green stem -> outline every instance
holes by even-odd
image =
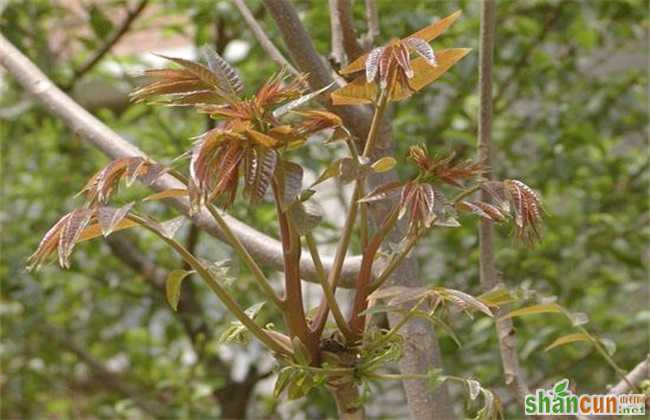
[[[427,375],[423,374],[409,374],[405,375],[401,374],[379,374],[375,373],[373,374],[368,374],[367,376],[372,379],[383,380],[418,380],[427,379]]]
[[[249,253],[236,235],[232,231],[219,212],[213,204],[208,204],[207,208],[230,244],[238,255],[252,272],[258,284],[267,297],[281,310],[284,312],[285,307],[283,303],[271,286],[268,280],[259,266]]]
[[[158,230],[151,226],[150,222],[134,214],[129,214],[127,218],[139,224],[158,236],[175,250],[192,269],[195,270],[227,308],[258,340],[277,353],[291,355],[291,353],[282,345],[273,339],[258,325],[245,312],[223,287],[208,269],[186,249],[177,241],[164,235]]]
[[[381,287],[390,276],[399,266],[402,262],[409,254],[420,238],[425,230],[422,230],[415,235],[414,235],[409,238],[405,246],[399,254],[391,260],[378,277],[369,287],[369,294]]]
[[[311,233],[306,233],[305,238],[306,242],[316,269],[323,292],[328,305],[332,312],[334,318],[338,327],[345,337],[352,337],[352,332],[349,328],[338,304],[334,293],[327,280],[327,276],[322,263],[315,241]]]
[[[359,192],[358,185],[356,185],[352,196],[352,202],[349,207],[341,238],[338,244],[333,263],[328,276],[327,281],[333,294],[335,293],[349,244],[357,212],[357,202],[359,198]],[[324,296],[320,304],[316,317],[314,318],[312,330],[318,336],[320,336],[325,326],[329,310],[329,306]]]
[[[627,379],[626,372],[618,366],[603,346],[598,339],[589,333],[585,328],[581,326],[576,326],[583,334],[587,336],[596,349],[606,361],[614,370],[622,380],[626,382],[630,388],[635,390],[639,392],[638,388]]]
[[[420,306],[424,301],[427,297],[426,296],[419,299],[415,305],[401,318],[399,322],[390,329],[387,333],[369,347],[372,349],[380,347],[396,334],[397,334],[402,327],[412,318]]]
[[[364,147],[362,157],[370,157],[373,151],[378,135],[384,113],[388,103],[388,89],[385,89],[380,92],[376,107]]]

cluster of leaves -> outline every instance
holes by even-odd
[[[525,173],[526,179],[542,193],[553,212],[545,240],[533,255],[524,249],[500,246],[496,257],[506,283],[535,288],[556,296],[569,308],[590,313],[594,326],[618,343],[617,360],[627,369],[643,358],[647,335],[638,331],[648,321],[645,250],[648,229],[640,228],[647,212],[647,156],[643,139],[647,122],[646,64],[637,72],[634,58],[647,32],[639,25],[648,17],[642,1],[573,3],[548,1],[527,3],[507,1],[497,3],[496,97],[494,141],[498,146],[496,171],[502,179]],[[104,163],[105,158],[83,145],[37,106],[10,115],[10,109],[26,100],[10,79],[5,79],[0,129],[3,146],[3,172],[5,179],[3,218],[3,259],[1,273],[8,279],[2,292],[2,320],[10,337],[3,355],[3,416],[90,415],[114,416],[118,402],[121,415],[139,416],[130,399],[115,390],[84,383],[78,358],[60,350],[37,328],[45,319],[66,327],[66,338],[84,344],[96,357],[107,360],[116,356],[129,361],[129,381],[144,383],[164,396],[165,410],[180,416],[217,416],[215,405],[205,390],[227,387],[229,372],[211,370],[210,357],[201,358],[192,370],[181,361],[186,338],[180,319],[167,316],[163,297],[152,297],[148,285],[111,257],[108,248],[92,242],[78,251],[84,264],[74,264],[66,275],[46,268],[43,274],[24,273],[23,260],[37,244],[34,234],[69,210],[60,199]],[[475,110],[475,54],[470,55],[434,88],[403,102],[394,114],[396,156],[405,155],[409,146],[424,141],[437,150],[441,138],[461,155],[474,142]],[[70,13],[49,1],[11,2],[0,17],[1,32],[56,80],[65,80],[89,51],[101,45],[104,38],[66,27],[66,44],[82,44],[82,52],[62,61],[51,47],[53,24]],[[517,327],[523,366],[535,382],[539,371],[571,376],[580,389],[601,392],[612,379],[610,369],[590,354],[592,345],[561,346],[549,354],[539,350],[551,344],[565,326],[552,317],[529,317]],[[97,115],[156,156],[172,158],[186,148],[185,139],[203,130],[203,120],[188,117],[187,109],[133,106],[121,115],[102,109]],[[417,254],[426,280],[461,290],[476,288],[476,261],[471,222],[427,238]],[[167,31],[184,31],[189,27],[196,46],[210,41],[215,10],[228,22],[226,35],[251,42],[247,58],[239,67],[246,80],[260,86],[272,67],[234,9],[182,0],[167,2],[162,14],[189,16],[190,22],[181,29],[171,19]],[[410,33],[429,23],[429,16],[461,7],[466,15],[440,43],[440,48],[473,44],[478,23],[478,3],[462,0],[457,4],[421,1],[406,10],[399,2],[380,2],[382,34]],[[465,376],[474,376],[490,387],[502,383],[489,318],[467,325],[462,317],[451,321],[465,347],[460,353],[449,339],[441,340],[445,360]],[[326,4],[296,3],[320,51],[327,51],[328,27]],[[253,207],[235,203],[230,210],[270,234],[274,228],[268,206]],[[332,161],[338,150],[303,148],[293,153],[307,170],[320,171],[323,160]],[[173,270],[178,262],[147,235],[137,242],[149,255],[157,254],[162,265]],[[243,269],[233,290],[246,307],[259,299]],[[128,81],[99,67],[86,77],[112,87],[128,85]],[[332,413],[332,404],[313,392],[309,397],[309,413],[320,418]],[[262,397],[248,406],[261,417],[276,409],[278,400]],[[222,259],[230,255],[225,248],[201,239],[200,249]],[[218,310],[202,314],[217,331],[229,320]],[[338,234],[327,215],[320,224],[325,241]],[[95,17],[122,6],[123,2],[91,7]],[[198,294],[208,307],[215,307],[209,293]],[[518,415],[512,402],[505,407],[512,416]],[[398,164],[401,175],[409,175],[408,169]],[[624,70],[610,62],[628,63]],[[87,89],[87,96],[103,90]],[[153,334],[162,327],[164,336]],[[159,394],[146,395],[159,401]]]

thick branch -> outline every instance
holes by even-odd
[[[293,75],[299,75],[299,73],[286,59],[269,38],[252,13],[243,0],[233,0],[240,13],[253,33],[253,34],[262,47],[273,61],[277,63],[281,67],[286,67]]]
[[[133,23],[144,10],[150,0],[141,0],[132,10],[130,10],[125,18],[118,27],[117,26],[104,42],[99,49],[94,52],[81,66],[74,70],[73,75],[65,89],[66,90],[72,87],[75,83],[95,66],[117,43],[130,29]]]
[[[479,91],[480,98],[478,136],[478,158],[489,168],[493,168],[491,131],[492,119],[492,72],[494,48],[495,20],[495,0],[483,0],[481,6],[481,24],[479,48]],[[516,346],[516,336],[511,320],[496,320],[496,328],[505,380],[512,393],[523,406],[525,395],[529,392],[520,367]],[[492,222],[485,220],[481,220],[479,229],[480,249],[480,280],[484,290],[489,290],[497,286],[498,277],[496,268],[494,252],[494,231]],[[500,319],[506,310],[501,308],[496,311],[495,318]],[[489,201],[490,197],[483,191],[480,198],[484,201]]]
[[[624,379],[610,389],[608,393],[610,395],[619,395],[631,392],[630,384],[635,386],[638,388],[642,381],[650,379],[650,354],[631,371],[626,375]],[[587,420],[608,419],[611,417],[606,417],[593,415],[591,416],[577,416],[577,420]]]
[[[129,156],[145,156],[141,150],[121,137],[75,102],[52,83],[35,65],[0,34],[0,63],[23,87],[26,91],[37,99],[52,114],[60,118],[72,131],[88,141],[113,159]],[[224,219],[246,247],[259,263],[279,270],[283,269],[282,245],[276,240],[261,233],[231,216],[224,215]],[[225,241],[223,234],[207,211],[204,210],[192,216],[192,221],[211,235]],[[341,287],[350,287],[358,271],[360,257],[347,260],[343,271]],[[318,275],[311,260],[306,254],[301,260],[301,271],[303,278],[318,283]],[[183,188],[182,184],[170,176],[164,176],[153,187],[159,191],[172,188]],[[189,205],[186,199],[172,199],[173,206],[185,214],[189,216]],[[332,263],[332,258],[324,257],[323,262],[328,269]]]

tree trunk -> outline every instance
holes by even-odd
[[[351,381],[346,381],[341,383],[331,384],[328,387],[336,402],[338,414],[340,420],[362,420],[366,419],[363,405],[360,405],[358,387]]]

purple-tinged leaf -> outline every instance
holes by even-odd
[[[437,61],[433,50],[429,43],[424,40],[420,38],[415,37],[411,37],[406,39],[407,45],[415,51],[415,52],[426,60],[426,62],[433,66],[437,66]]]
[[[275,109],[272,113],[274,118],[279,118],[281,117],[290,111],[299,107],[305,104],[324,92],[326,91],[336,83],[333,82],[315,91],[308,94],[304,95],[281,106]]]
[[[102,231],[103,236],[106,237],[110,235],[118,224],[124,219],[135,203],[129,203],[119,208],[105,207],[99,207],[97,211],[97,219]]]
[[[236,96],[242,93],[244,88],[242,80],[238,72],[223,58],[208,45],[204,45],[202,51],[208,63],[208,67],[212,72],[220,81],[220,87],[229,94],[233,96]]]
[[[369,83],[373,81],[376,77],[377,73],[379,69],[379,60],[384,50],[385,49],[382,47],[372,49],[368,55],[366,63],[365,62],[366,80]]]
[[[95,213],[94,209],[82,208],[73,210],[62,226],[58,244],[59,265],[63,268],[69,268],[69,258],[80,235],[89,222],[91,218]]]

